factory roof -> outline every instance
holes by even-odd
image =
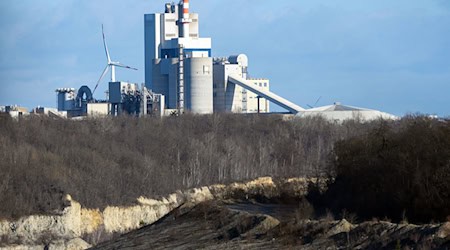
[[[298,113],[297,116],[302,117],[321,116],[328,120],[336,122],[342,122],[345,120],[354,120],[369,121],[379,119],[395,119],[399,118],[394,115],[376,110],[351,106],[343,105],[340,103],[336,103],[331,105],[314,108],[309,109]]]

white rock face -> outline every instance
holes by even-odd
[[[327,232],[327,236],[329,237],[337,234],[345,232],[346,233],[350,232],[351,230],[355,228],[355,226],[350,223],[345,219],[342,219],[342,220],[338,222]]]
[[[439,230],[438,229],[437,237],[445,239],[445,238],[449,238],[450,241],[450,222],[446,222],[448,223],[445,223],[441,226]]]
[[[10,246],[0,249],[43,249],[45,244],[49,243],[49,249],[84,249],[90,246],[79,238],[86,234],[90,234],[103,227],[107,233],[118,232],[126,232],[153,223],[174,209],[178,205],[176,195],[172,195],[160,201],[140,198],[143,202],[139,205],[128,207],[107,207],[102,213],[97,209],[82,209],[80,204],[76,201],[70,200],[70,205],[63,210],[62,215],[45,216],[35,215],[24,217],[15,221],[0,221],[0,237],[7,240]]]
[[[82,207],[81,212],[81,226],[80,231],[81,229],[81,234],[89,234],[94,232],[100,228],[104,223],[102,211],[101,213],[99,209],[83,209]]]
[[[211,200],[215,198],[208,187],[200,187],[202,188],[197,188],[189,190],[183,193],[184,195],[184,199],[188,202],[196,204],[206,201]]]
[[[166,205],[161,205],[147,206],[143,205],[130,207],[107,207],[103,213],[105,231],[109,233],[118,232],[122,233],[126,232],[151,224],[155,222],[174,209],[176,207],[173,205]]]
[[[174,193],[160,199],[161,200],[147,198],[142,196],[137,199],[138,204],[143,205],[151,206],[168,205],[179,204],[183,198],[180,196],[182,195],[181,192],[177,192],[179,193]]]
[[[15,242],[23,244],[31,244],[44,241],[50,241],[53,239],[71,239],[81,236],[81,231],[80,229],[81,219],[80,215],[81,211],[81,205],[75,201],[71,201],[71,205],[67,207],[63,210],[62,215],[47,216],[39,215],[34,215],[22,218],[16,221],[5,221],[7,220],[0,221],[0,236],[6,238],[11,242]]]
[[[75,238],[67,242],[63,242],[59,245],[50,245],[49,248],[51,250],[55,249],[56,250],[64,250],[62,249],[71,250],[83,250],[92,247],[91,245],[87,243],[83,240],[79,238]]]
[[[82,250],[90,248],[92,246],[83,240],[79,238],[78,238],[73,239],[68,241],[60,240],[53,242],[49,243],[48,245],[13,245],[5,247],[0,247],[0,250],[40,250],[45,249],[46,246],[47,246],[49,250]]]
[[[99,230],[104,230],[108,233],[118,232],[123,233],[154,223],[177,207],[184,205],[192,206],[202,202],[214,199],[226,199],[241,198],[243,194],[251,198],[252,195],[261,195],[274,198],[282,192],[301,196],[307,194],[308,184],[319,182],[315,180],[302,178],[289,179],[276,184],[269,176],[245,183],[235,183],[228,185],[217,185],[191,189],[183,192],[179,191],[161,199],[151,199],[140,196],[137,200],[137,205],[126,207],[118,207],[110,206],[101,211],[97,209],[83,209],[80,204],[67,195],[66,200],[71,204],[63,210],[61,215],[45,216],[33,215],[14,221],[0,221],[0,238],[7,239],[10,246],[6,249],[43,249],[44,244],[50,242],[49,249],[81,249],[88,248],[88,244],[80,239],[83,235],[94,233]],[[20,243],[21,246],[13,246]]]

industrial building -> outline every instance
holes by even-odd
[[[67,112],[65,111],[59,111],[55,108],[44,107],[38,106],[32,110],[31,114],[36,115],[43,115],[48,116],[53,118],[62,119],[66,119],[67,117]]]
[[[124,82],[109,82],[109,91],[110,115],[117,116],[123,113],[136,116],[147,115],[154,115],[161,116],[165,115],[165,107],[164,105],[165,99],[163,95],[154,93],[146,88],[143,84],[140,88],[138,84]]]
[[[313,115],[321,115],[332,121],[358,118],[362,120],[371,120],[376,118],[395,119],[395,116],[378,111],[336,104],[329,106],[307,110],[277,95],[270,91],[270,80],[261,78],[250,78],[248,73],[249,63],[248,57],[243,54],[225,57],[218,57],[212,58],[212,43],[211,38],[201,38],[199,32],[199,14],[189,12],[189,0],[182,0],[178,4],[170,3],[165,4],[164,13],[146,14],[144,18],[145,30],[145,83],[148,88],[166,97],[165,104],[166,108],[182,113],[185,111],[194,113],[203,114],[226,112],[239,113],[270,113],[270,102],[285,109],[290,113],[302,117]]]
[[[8,113],[12,118],[17,119],[21,118],[22,117],[27,116],[30,114],[27,108],[18,106],[16,105],[12,105],[8,106],[3,106],[5,107],[0,109],[2,109],[2,112]]]
[[[146,14],[144,18],[145,30],[145,83],[148,89],[165,96],[165,105],[167,109],[182,113],[186,111],[199,114],[209,114],[215,112],[251,113],[270,112],[268,100],[289,110],[289,112],[296,113],[304,109],[270,92],[268,79],[249,79],[248,74],[248,59],[246,55],[240,55],[218,58],[212,58],[212,43],[211,38],[201,38],[199,32],[199,14],[189,12],[189,0],[182,0],[179,4],[169,3],[165,5],[164,13]]]
[[[323,106],[323,107],[312,108],[298,113],[296,117],[303,117],[320,116],[328,120],[333,122],[340,123],[346,120],[359,120],[365,122],[374,120],[382,118],[382,119],[393,120],[397,119],[397,117],[391,114],[375,110],[357,107],[344,105],[338,102],[337,102],[332,105]]]
[[[66,112],[68,117],[73,117],[91,115],[97,116],[100,115],[109,115],[109,103],[106,101],[98,101],[94,99],[91,89],[88,86],[84,85],[77,91],[73,88],[60,88],[56,89],[57,97],[57,110],[60,112]]]
[[[149,14],[145,15],[145,79],[146,87],[157,93],[161,94],[165,96],[165,106],[169,109],[173,109],[183,113],[185,108],[195,113],[206,114],[213,112],[213,62],[211,56],[211,38],[199,38],[198,14],[193,13],[189,13],[189,4],[187,0],[177,5],[175,4],[166,4],[164,13]]]
[[[243,54],[235,56],[231,56],[227,58],[214,58],[213,77],[213,90],[214,112],[252,113],[269,113],[270,111],[268,101],[257,94],[246,89],[229,81],[229,76],[232,75],[248,80],[250,84],[260,88],[268,92],[270,88],[268,79],[264,79],[248,78],[248,59],[246,55]]]
[[[91,89],[87,86],[83,86],[77,91],[73,88],[60,88],[56,90],[57,94],[57,113],[64,114],[69,118],[73,117],[86,116],[95,117],[111,115],[116,116],[123,114],[138,116],[147,115],[154,115],[161,116],[165,115],[164,100],[164,96],[152,92],[143,85],[140,88],[138,84],[125,82],[109,82],[108,96],[108,100],[96,100],[93,96]]]
[[[244,54],[233,55],[224,57],[212,57],[212,39],[200,37],[199,20],[199,14],[189,12],[189,0],[181,0],[178,4],[172,3],[165,4],[163,13],[144,14],[145,84],[140,85],[116,80],[115,73],[115,67],[138,70],[111,60],[102,26],[103,41],[107,60],[107,64],[92,93],[88,86],[82,86],[77,92],[72,88],[57,89],[58,110],[67,112],[68,117],[130,114],[135,116],[150,115],[162,116],[167,115],[179,115],[187,112],[197,114],[226,113],[270,113],[271,103],[286,109],[291,114],[303,117],[314,115],[321,115],[330,120],[341,120],[358,117],[365,121],[379,117],[391,119],[395,116],[378,111],[346,106],[339,104],[307,110],[271,92],[270,79],[249,77],[249,58]],[[100,101],[94,99],[93,94],[109,69],[111,69],[111,79],[109,83],[108,100]]]
[[[55,118],[67,118],[67,112],[64,111],[60,112],[55,108],[51,108],[38,106],[38,107],[32,109],[30,113],[28,110],[29,109],[25,107],[21,107],[17,105],[11,105],[9,106],[0,106],[0,113],[5,113],[12,117],[14,119],[18,119],[32,115],[44,115]]]

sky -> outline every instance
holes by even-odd
[[[191,11],[200,14],[200,36],[213,38],[213,56],[220,57],[243,53],[249,57],[249,74],[253,77],[270,79],[271,91],[303,107],[329,105],[339,101],[343,104],[380,110],[397,115],[414,113],[433,114],[445,117],[450,117],[450,0],[214,0],[190,0]],[[112,59],[140,69],[136,71],[117,69],[116,75],[119,80],[140,83],[144,82],[144,14],[162,12],[166,1],[150,0],[0,0],[0,105],[20,105],[31,109],[37,106],[56,107],[56,88],[88,85],[93,89],[106,64],[106,57],[103,49],[101,29],[103,23]],[[98,99],[105,99],[107,79],[102,82],[94,96]],[[284,110],[271,105],[274,111]]]

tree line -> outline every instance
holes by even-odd
[[[333,176],[341,183],[350,183],[335,190],[347,190],[359,185],[368,188],[360,189],[361,193],[370,192],[372,188],[383,188],[383,176],[372,178],[369,173],[386,175],[386,179],[395,179],[394,174],[401,174],[404,182],[411,178],[411,186],[420,189],[424,174],[430,173],[426,180],[427,187],[436,182],[435,178],[441,178],[440,198],[448,198],[449,186],[444,184],[447,179],[450,184],[448,166],[450,157],[441,151],[435,152],[437,146],[448,150],[450,143],[446,140],[421,142],[429,137],[447,138],[449,125],[421,117],[406,118],[399,121],[376,121],[369,123],[350,121],[339,124],[331,123],[319,117],[286,120],[280,115],[249,115],[219,114],[200,116],[190,114],[179,117],[151,118],[138,118],[125,116],[90,119],[78,121],[60,120],[39,116],[34,116],[15,121],[6,116],[0,116],[0,218],[16,218],[23,215],[39,213],[49,213],[62,207],[61,198],[66,192],[87,207],[102,208],[108,205],[123,205],[133,203],[137,197],[165,195],[176,190],[212,184],[247,180],[263,176],[281,177],[314,176]],[[425,154],[424,158],[431,159],[426,168],[422,159],[412,167],[422,169],[410,174],[405,173],[417,159],[411,157],[419,154]],[[378,145],[382,134],[388,143],[388,148],[382,148],[381,157],[369,154],[381,150],[372,143]],[[424,123],[437,124],[437,128],[424,125],[412,132],[408,130],[411,123]],[[348,200],[349,208],[359,212],[355,204]],[[410,154],[404,153],[424,147],[428,148]],[[384,167],[382,172],[373,161]],[[394,158],[397,153],[405,158]],[[404,138],[398,134],[407,133]],[[393,185],[388,190],[396,190]],[[342,207],[340,202],[334,207]],[[401,148],[405,151],[392,151]],[[361,199],[354,202],[367,202]],[[409,145],[402,148],[402,143]]]
[[[441,121],[423,116],[408,116],[397,122],[382,121],[362,136],[342,140],[335,143],[333,166],[336,172],[336,180],[330,187],[327,199],[328,207],[333,208],[338,211],[345,209],[352,212],[365,219],[376,218],[387,218],[397,221],[408,221],[416,223],[425,223],[450,220],[450,125],[448,121]]]

